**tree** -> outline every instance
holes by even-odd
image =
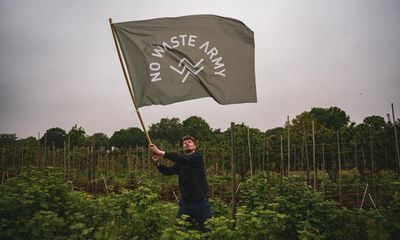
[[[147,145],[146,139],[144,134],[142,130],[138,128],[134,127],[133,127],[126,129],[122,129],[118,131],[114,132],[112,136],[109,141],[111,145],[118,147],[142,147]]]
[[[47,141],[46,144],[49,145],[53,144],[53,141],[56,148],[61,148],[64,146],[64,142],[66,137],[66,131],[58,127],[54,127],[47,130],[40,140],[40,142],[43,146],[45,143],[45,141]]]
[[[0,134],[0,146],[9,145],[10,145],[16,142],[17,141],[17,137],[16,134]]]
[[[310,112],[314,117],[317,122],[324,125],[326,128],[335,130],[336,131],[340,130],[342,127],[346,127],[350,121],[350,117],[346,114],[346,112],[337,107],[323,108],[316,107],[312,108]]]
[[[38,140],[34,137],[31,136],[23,139],[18,139],[18,142],[25,146],[32,147],[33,147],[37,146],[38,142]]]
[[[211,135],[212,131],[209,125],[205,120],[200,117],[196,116],[191,116],[182,122],[183,127],[183,131],[185,135],[187,134],[192,136],[196,139],[200,140],[207,140],[211,138]]]
[[[159,123],[153,124],[150,126],[149,131],[150,136],[153,138],[167,141],[171,144],[180,144],[182,138],[184,133],[183,132],[183,128],[182,124],[179,119],[180,118],[172,118],[170,119],[166,118],[162,118]]]
[[[280,127],[275,127],[277,128],[270,129],[265,132],[265,137],[268,142],[269,146],[269,156],[270,162],[269,162],[271,171],[274,168],[277,172],[280,165],[279,166],[280,157],[280,137],[284,135],[284,128]]]
[[[368,127],[375,130],[379,131],[384,129],[386,124],[384,118],[380,116],[376,116],[375,115],[371,116],[364,118],[363,123]]]
[[[68,133],[68,135],[70,139],[70,145],[74,147],[82,147],[85,145],[86,141],[85,135],[85,131],[82,127],[78,127],[77,124],[75,124]]]
[[[243,123],[239,124],[235,124],[235,140],[237,148],[237,160],[236,160],[238,171],[241,175],[242,179],[244,179],[248,170],[250,170],[250,160],[248,144],[248,131],[249,129],[250,143],[251,143],[250,148],[251,153],[252,157],[252,169],[255,170],[259,164],[260,157],[258,153],[262,151],[265,138],[264,134],[257,129],[250,128]],[[226,142],[230,143],[230,134],[231,130],[229,127],[224,133]],[[230,146],[225,146],[226,149]]]
[[[375,115],[364,118],[363,123],[359,125],[357,137],[361,138],[361,141],[368,150],[366,152],[366,156],[368,156],[367,160],[372,161],[372,158],[375,162],[375,169],[380,169],[385,167],[385,139],[389,138],[389,136],[385,136],[385,128],[387,125],[383,117],[379,116],[373,116]]]
[[[102,133],[95,133],[87,139],[89,143],[89,144],[93,144],[94,141],[94,145],[95,149],[98,149],[100,147],[105,147],[109,145],[109,140],[110,140],[106,134]]]

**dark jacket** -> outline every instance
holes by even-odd
[[[179,186],[182,198],[186,200],[190,200],[192,201],[197,200],[208,197],[208,187],[206,178],[204,170],[204,164],[203,159],[200,153],[195,152],[189,155],[179,155],[175,153],[165,153],[165,157],[175,163],[173,166],[169,167],[161,164],[157,167],[160,172],[165,175],[179,175]]]

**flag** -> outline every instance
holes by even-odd
[[[111,24],[115,30],[132,86],[138,107],[153,105],[165,105],[188,100],[206,97],[211,97],[220,104],[229,104],[253,102],[257,102],[255,81],[254,52],[254,36],[253,31],[240,21],[235,19],[211,15],[193,15],[173,18],[162,18],[138,21],[115,23]]]

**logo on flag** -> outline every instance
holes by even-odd
[[[199,60],[196,64],[193,65],[190,61],[185,58],[182,58],[179,62],[178,67],[181,67],[181,65],[183,66],[181,70],[178,69],[171,65],[170,66],[171,69],[175,71],[179,74],[181,75],[185,74],[183,80],[182,78],[182,83],[184,83],[189,75],[189,74],[193,74],[191,75],[196,76],[203,68],[204,70],[204,66],[199,66],[203,61],[204,60],[203,58]]]

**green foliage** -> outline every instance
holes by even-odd
[[[266,200],[270,198],[270,196],[268,188],[268,180],[265,174],[266,173],[261,173],[255,177],[249,179],[245,182],[244,182],[240,188],[240,190],[238,196],[240,196],[239,203],[240,205],[244,205],[248,207],[249,209],[253,209],[257,207],[264,206],[266,202]]]
[[[68,198],[65,204],[66,210],[64,216],[63,214],[66,224],[67,234],[68,238],[73,239],[85,239],[92,238],[94,234],[95,228],[95,217],[97,213],[97,205],[96,200],[92,195],[85,193],[77,191],[68,191]]]
[[[315,107],[311,109],[310,113],[313,115],[317,122],[325,126],[326,128],[331,129],[337,131],[344,127],[348,125],[350,118],[346,113],[346,112],[341,109],[337,107],[323,108]]]
[[[393,201],[390,202],[383,210],[383,214],[384,218],[386,221],[384,222],[384,226],[387,230],[390,236],[390,239],[395,239],[399,237],[400,229],[400,194],[399,192],[395,192],[393,197]],[[396,183],[400,186],[400,181]]]
[[[228,214],[228,207],[226,203],[217,198],[210,199],[214,216],[205,223],[210,232],[201,233],[185,220],[175,218],[177,207],[176,203],[161,202],[158,195],[162,190],[154,180],[145,179],[145,175],[130,176],[134,190],[122,190],[118,193],[113,193],[102,196],[95,196],[82,192],[72,190],[70,185],[65,184],[62,175],[55,173],[55,169],[48,169],[43,172],[25,170],[23,174],[10,179],[0,186],[0,239],[172,239],[290,239],[395,239],[398,235],[399,229],[400,203],[398,195],[398,180],[394,177],[389,179],[394,199],[388,205],[377,210],[348,210],[331,201],[324,200],[320,193],[312,190],[307,185],[299,183],[303,177],[292,174],[290,178],[281,180],[279,176],[258,174],[241,184],[239,195],[239,203],[235,223]],[[352,182],[343,181],[346,186]]]
[[[107,147],[109,144],[109,139],[106,134],[102,133],[94,133],[92,136],[88,137],[88,144],[92,145],[94,144],[95,149],[99,149],[101,147]]]
[[[140,186],[134,191],[125,190],[120,194],[107,196],[101,199],[100,200],[99,204],[101,208],[106,210],[106,212],[101,213],[100,218],[103,219],[104,223],[96,234],[96,238],[105,239],[159,239],[162,230],[170,225],[171,219],[171,213],[175,211],[177,208],[170,204],[163,204],[158,201],[158,196],[147,187]]]
[[[212,210],[213,216],[220,217],[227,217],[228,213],[228,208],[227,204],[220,199],[218,198],[210,198],[209,200],[211,207],[212,205]]]
[[[365,118],[364,118],[363,122],[366,126],[375,130],[384,129],[385,125],[386,125],[385,121],[383,117],[379,116],[371,115],[373,116],[369,116]]]
[[[40,211],[35,213],[31,219],[29,219],[26,225],[28,229],[31,229],[29,236],[30,239],[62,239],[62,237],[58,234],[63,231],[63,226],[64,228],[65,223],[63,218],[59,217],[57,213],[50,211]]]
[[[279,213],[275,210],[262,207],[257,207],[250,209],[245,206],[239,208],[237,214],[236,232],[239,239],[252,239],[256,240],[271,239],[275,239],[279,237],[284,229],[285,229],[286,215]]]
[[[149,130],[149,134],[153,137],[162,140],[168,141],[170,144],[174,145],[178,144],[179,146],[181,142],[181,138],[182,138],[184,134],[183,130],[183,126],[179,119],[180,118],[162,118],[159,123],[153,124],[150,126]]]
[[[34,147],[36,147],[38,143],[38,140],[35,138],[31,136],[23,139],[18,139],[18,142],[22,144],[23,146],[31,148]]]
[[[142,147],[147,145],[145,136],[142,130],[138,128],[134,127],[126,129],[124,129],[114,132],[114,133],[110,139],[110,144],[117,147],[126,147],[124,148],[133,147]]]
[[[241,198],[240,202],[250,210],[264,211],[268,210],[271,217],[278,214],[282,214],[282,218],[278,222],[284,224],[284,227],[280,226],[275,226],[277,230],[275,234],[286,239],[308,238],[315,239],[341,239],[340,236],[346,236],[346,239],[357,239],[360,235],[353,234],[347,229],[350,225],[352,229],[362,229],[356,233],[361,233],[366,222],[361,219],[352,222],[350,217],[345,210],[340,208],[336,202],[324,200],[321,194],[312,190],[307,186],[299,183],[294,175],[290,180],[285,179],[281,181],[277,179],[272,179],[275,183],[268,183],[266,175],[257,175],[245,183],[240,194]]]
[[[210,139],[211,133],[211,129],[207,122],[203,119],[201,117],[195,116],[191,116],[182,122],[183,131],[185,135],[189,135],[193,136],[196,140],[199,140],[204,141]]]
[[[46,140],[46,146],[52,146],[53,142],[56,148],[61,148],[64,146],[64,142],[66,139],[66,135],[67,135],[66,131],[58,127],[54,127],[47,130],[40,140],[40,142],[43,146],[44,145]]]
[[[216,216],[214,213],[214,217],[210,218],[206,223],[206,227],[211,230],[203,235],[205,239],[216,240],[223,239],[230,240],[239,239],[239,237],[235,230],[230,227],[234,224],[234,221],[223,216]]]
[[[65,233],[62,227],[64,222],[62,218],[66,211],[65,204],[67,200],[67,194],[68,190],[66,185],[61,181],[63,179],[49,173],[45,173],[50,175],[43,178],[33,171],[29,171],[18,177],[10,179],[7,183],[0,186],[0,218],[0,239],[19,239],[31,236],[35,239],[54,239],[57,235]],[[41,235],[49,237],[47,238],[40,238]],[[38,229],[41,223],[43,226]]]
[[[120,194],[113,194],[96,198],[88,194],[71,190],[63,181],[62,177],[49,171],[42,174],[32,171],[27,171],[22,175],[11,179],[7,183],[0,186],[0,239],[93,239],[159,239],[163,229],[171,226],[175,219],[176,205],[160,202],[157,195],[149,187],[141,186],[132,191],[126,189]]]
[[[16,134],[0,134],[0,146],[10,145],[15,143],[17,141],[17,137]]]
[[[161,236],[160,240],[199,240],[204,238],[202,238],[202,234],[200,231],[193,229],[192,224],[185,219],[189,216],[184,215],[180,218],[176,219],[176,224],[173,225],[164,229]]]
[[[320,233],[325,239],[336,239],[335,236],[340,230],[339,226],[341,219],[341,212],[336,203],[332,201],[328,201],[324,200],[320,193],[312,191],[306,186],[301,184],[291,183],[284,181],[277,187],[274,202],[279,203],[279,212],[286,213],[288,217],[287,225],[284,234],[285,237],[290,238],[298,237],[299,231],[306,229],[310,229],[312,234]]]
[[[78,127],[77,124],[75,124],[68,133],[70,144],[71,147],[82,147],[86,145],[85,131],[82,127]]]

